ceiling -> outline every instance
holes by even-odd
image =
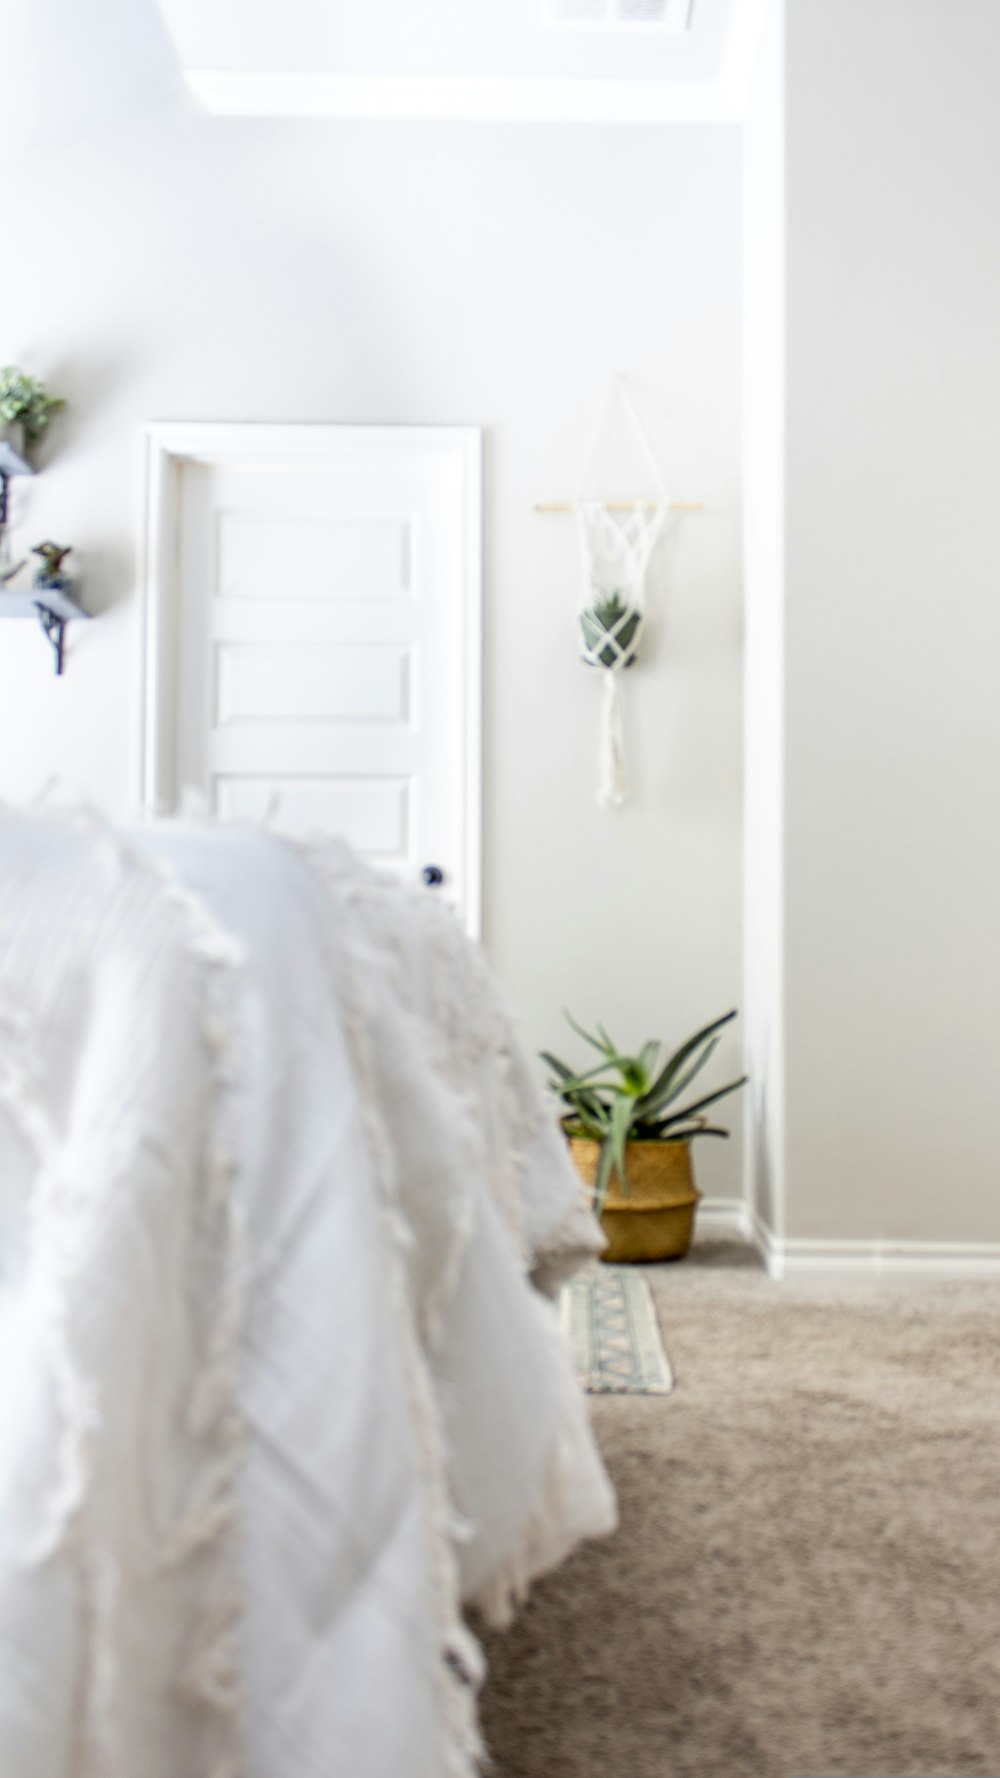
[[[159,0],[190,87],[209,110],[233,115],[394,117],[641,122],[734,122],[741,117],[766,0],[669,0],[671,30],[633,24],[546,28],[541,16],[545,0],[280,0]]]

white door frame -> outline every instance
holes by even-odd
[[[173,717],[177,651],[176,596],[179,480],[183,464],[251,463],[264,459],[312,463],[341,455],[346,444],[360,449],[373,444],[454,452],[461,461],[464,504],[463,766],[466,927],[477,938],[481,932],[482,867],[482,433],[477,427],[237,423],[169,421],[148,423],[144,428],[145,467],[141,545],[140,656],[136,795],[141,808],[162,811],[172,790],[170,771],[174,750]]]

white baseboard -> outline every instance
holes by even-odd
[[[748,1230],[748,1238],[758,1253],[770,1277],[780,1279],[784,1274],[783,1266],[781,1262],[780,1243],[760,1217],[758,1212],[747,1205],[746,1209]]]
[[[934,1278],[1000,1278],[1000,1243],[927,1242],[904,1240],[833,1240],[776,1237],[757,1217],[750,1217],[750,1238],[758,1250],[771,1278],[779,1279],[815,1275],[847,1277],[905,1276]]]
[[[790,1239],[781,1243],[768,1267],[773,1276],[787,1277],[821,1273],[860,1276],[890,1275],[947,1278],[1000,1278],[1000,1243],[932,1243],[913,1241],[837,1241]]]
[[[706,1198],[699,1204],[698,1219],[705,1233],[730,1234],[745,1239],[756,1248],[770,1277],[776,1279],[825,1274],[843,1277],[920,1276],[931,1278],[1000,1278],[1000,1242],[984,1243],[838,1240],[783,1238],[776,1236],[743,1200]]]
[[[698,1204],[696,1226],[704,1233],[715,1235],[730,1235],[747,1240],[752,1240],[751,1221],[747,1204],[743,1199],[703,1197]]]

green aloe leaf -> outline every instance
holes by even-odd
[[[624,1058],[620,1071],[622,1078],[622,1088],[634,1101],[645,1094],[648,1088],[648,1077],[638,1058]]]
[[[746,1084],[748,1077],[743,1076],[664,1119],[661,1122],[661,1127],[666,1128],[681,1122],[689,1122],[706,1107],[734,1092]]]
[[[576,1075],[568,1076],[564,1082],[565,1090],[575,1090],[578,1086],[591,1084],[615,1093],[621,1093],[623,1089],[619,1081],[612,1079],[600,1080],[599,1076],[607,1075],[613,1064],[609,1061],[597,1065],[592,1069]]]
[[[608,1133],[608,1120],[591,1119],[579,1108],[561,1120],[563,1129],[568,1137],[579,1136],[601,1143]]]
[[[651,1082],[661,1046],[656,1040],[651,1040],[643,1045],[638,1060],[639,1065],[649,1084]]]
[[[633,1106],[627,1099],[616,1099],[612,1106],[610,1135],[614,1162],[623,1195],[628,1195],[626,1155],[626,1145],[632,1121]]]
[[[700,1119],[688,1127],[681,1126],[659,1127],[652,1139],[667,1142],[687,1141],[703,1135],[730,1140],[730,1132],[723,1127],[710,1125]]]
[[[593,1211],[599,1215],[603,1207],[608,1189],[613,1162],[613,1150],[612,1139],[609,1134],[604,1140],[602,1144],[595,1176],[593,1199]]]
[[[652,1085],[649,1092],[640,1104],[640,1110],[644,1113],[664,1103],[663,1095],[669,1091],[689,1060],[722,1028],[737,1016],[734,1009],[701,1030],[680,1047],[668,1060]]]
[[[577,1089],[573,1091],[561,1091],[561,1097],[572,1113],[579,1111],[585,1113],[593,1119],[606,1124],[609,1119],[609,1110],[605,1102],[597,1093],[583,1089]]]
[[[606,1056],[614,1055],[614,1047],[607,1038],[605,1033],[603,1041],[587,1031],[576,1021],[568,1010],[564,1008],[564,1016],[573,1030],[590,1045]]]
[[[720,1039],[716,1037],[709,1040],[706,1047],[672,1080],[668,1080],[665,1086],[657,1094],[651,1089],[643,1102],[646,1116],[651,1111],[658,1113],[680,1096],[686,1088],[707,1064],[718,1046]]]
[[[594,1099],[586,1099],[581,1095],[565,1101],[567,1115],[572,1118],[584,1118],[594,1124],[606,1127],[609,1122],[607,1110],[601,1101]]]
[[[597,1090],[589,1083],[589,1075],[578,1076],[573,1074],[568,1067],[550,1052],[541,1052],[541,1056],[555,1077],[550,1084],[559,1095],[572,1114],[587,1117],[594,1123],[607,1118],[606,1108]],[[607,1065],[602,1063],[590,1073],[594,1075],[604,1072]]]
[[[542,1051],[539,1058],[544,1061],[551,1071],[557,1075],[561,1081],[568,1081],[574,1077],[573,1070],[566,1064],[561,1061],[550,1052]]]

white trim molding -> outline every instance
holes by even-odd
[[[167,692],[176,672],[177,511],[180,475],[185,463],[317,461],[342,455],[344,449],[383,448],[387,442],[402,448],[427,449],[458,454],[462,473],[464,538],[463,734],[464,867],[462,904],[465,928],[476,939],[482,930],[482,431],[476,426],[406,426],[166,421],[148,423],[143,430],[145,454],[140,563],[140,655],[135,792],[138,806],[154,813],[170,806],[174,793],[172,704]]]
[[[543,122],[621,124],[738,123],[742,114],[734,109],[732,96],[723,81],[649,79],[428,76],[346,76],[306,71],[281,72],[188,70],[185,77],[191,93],[208,112],[220,116],[301,119],[435,121],[473,123],[507,122],[520,123]]]
[[[873,1278],[881,1276],[1000,1280],[1000,1242],[972,1243],[948,1242],[783,1239],[774,1234],[743,1199],[706,1197],[698,1205],[696,1227],[702,1234],[743,1239],[756,1250],[768,1275],[776,1281],[807,1276]]]
[[[729,1236],[752,1243],[751,1221],[747,1204],[740,1198],[716,1198],[708,1196],[701,1199],[696,1210],[696,1230],[715,1236]]]
[[[748,1237],[758,1251],[770,1277],[779,1280],[813,1275],[864,1278],[880,1277],[973,1278],[1000,1279],[1000,1242],[968,1243],[901,1240],[828,1240],[775,1236],[760,1219],[748,1213]]]

